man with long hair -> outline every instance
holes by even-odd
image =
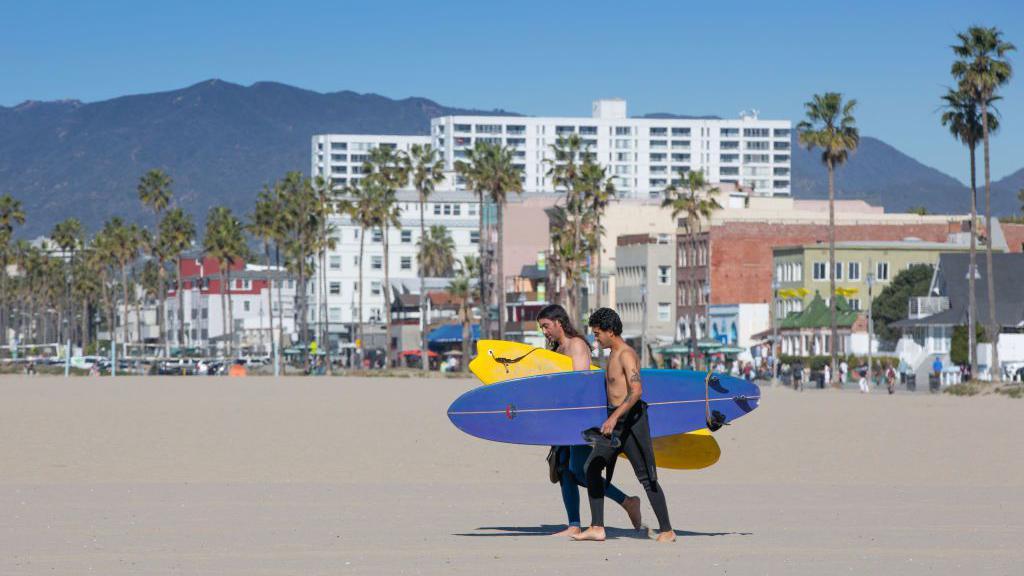
[[[579,486],[587,487],[584,464],[590,456],[592,448],[586,445],[553,447],[557,457],[562,498],[568,517],[568,527],[554,535],[572,536],[581,534]],[[584,371],[590,369],[591,348],[588,342],[573,326],[565,309],[561,305],[551,304],[539,311],[538,322],[551,350],[568,356],[572,359],[574,371]],[[634,527],[639,529],[641,525],[641,505],[639,497],[628,497],[615,486],[609,483],[605,490],[607,496],[621,505],[626,511]]]

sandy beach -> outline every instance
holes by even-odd
[[[547,537],[566,521],[557,487],[547,482],[543,448],[490,443],[461,434],[445,418],[446,405],[476,382],[468,379],[298,378],[76,378],[4,376],[0,382],[0,574],[247,574],[814,574],[1024,574],[1024,402],[1001,397],[858,394],[846,391],[796,391],[766,388],[759,410],[715,434],[723,451],[719,464],[701,471],[664,471],[661,476],[679,540],[661,546],[629,528],[625,514],[612,503],[607,510],[610,540],[600,545]],[[616,482],[629,494],[643,494],[627,465],[617,469]],[[645,522],[653,523],[653,514],[645,501]]]

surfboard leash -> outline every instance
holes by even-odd
[[[540,348],[534,348],[523,355],[516,358],[507,358],[495,356],[493,350],[488,349],[488,354],[498,363],[502,365],[506,371],[506,375],[510,372],[509,367],[510,364],[514,364],[519,362]]]

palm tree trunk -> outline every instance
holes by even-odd
[[[123,316],[122,335],[122,357],[127,358],[128,328],[128,294],[127,271],[127,265],[121,265],[122,275]]]
[[[469,316],[469,298],[470,290],[467,284],[467,289],[460,312],[462,323],[462,339],[461,348],[462,352],[461,365],[461,371],[466,374],[469,369],[469,353],[470,349],[469,345],[471,328]],[[425,356],[427,352],[421,351]]]
[[[599,211],[596,221],[595,237],[596,237],[596,272],[595,297],[595,309],[602,307],[602,298],[603,294],[602,281],[602,261],[601,254],[602,250],[601,241],[601,224]]]
[[[179,335],[178,342],[179,351],[182,352],[185,346],[185,332],[184,321],[185,317],[184,310],[183,285],[181,275],[181,266],[182,264],[180,254],[176,261],[176,294],[178,301],[178,331]]]
[[[357,331],[359,342],[359,361],[361,365],[365,355],[365,350],[366,344],[364,330],[364,314],[363,310],[364,276],[363,272],[364,268],[365,236],[366,229],[362,228],[360,232],[360,252],[358,270],[358,322]]]
[[[830,362],[832,379],[833,383],[838,381],[837,362],[837,352],[838,348],[836,311],[835,258],[835,168],[830,159],[828,163],[829,189],[829,226],[828,230],[829,242],[829,271],[830,287],[829,300],[831,337],[830,346]]]
[[[972,379],[977,377],[977,356],[976,327],[977,321],[976,298],[976,273],[977,269],[976,258],[977,219],[976,194],[976,160],[975,156],[976,144],[972,143],[970,147],[971,192],[970,246],[968,283],[969,291],[968,314],[968,338],[970,371]]]
[[[389,279],[389,245],[388,241],[389,227],[385,224],[383,228],[384,269],[385,283],[382,291],[384,298],[386,331],[385,346],[386,368],[390,368],[392,360],[391,333],[392,322],[391,305],[391,297]]]
[[[165,262],[161,260],[158,278],[158,317],[159,343],[163,350],[165,357],[169,357],[169,340],[166,334],[166,297]]]
[[[274,282],[273,277],[269,270],[271,262],[268,242],[264,242],[264,250],[266,262],[268,267],[267,302],[267,307],[270,341],[270,348],[269,352],[272,363],[276,357],[276,349],[274,340],[275,336],[274,331],[274,317],[272,309],[273,299],[273,286]]]
[[[224,263],[219,263],[221,272],[220,289],[220,296],[222,324],[222,333],[221,338],[224,343],[224,349],[225,357],[228,357],[228,339],[227,320],[228,310],[225,298],[227,290],[227,284],[225,280]]]
[[[488,297],[486,283],[486,242],[484,210],[485,206],[483,191],[478,191],[479,197],[479,246],[480,250],[479,265],[479,283],[480,299],[479,303],[481,319],[480,323],[481,339],[488,339],[490,334],[489,323]]]
[[[135,299],[136,325],[136,340],[140,345],[144,343],[142,332],[141,315],[141,301],[144,296],[140,296],[137,294]],[[144,355],[145,349],[143,345],[142,350]]]
[[[425,275],[422,269],[422,248],[425,244],[426,237],[425,230],[425,219],[424,215],[425,205],[425,198],[421,193],[420,198],[420,256],[418,264],[420,268],[420,302],[421,338],[420,354],[421,360],[421,369],[425,371],[429,370],[429,365],[427,335],[427,297],[425,289]]]
[[[998,347],[1000,328],[996,316],[996,297],[994,283],[994,275],[992,249],[993,232],[991,210],[990,152],[987,103],[985,98],[981,98],[982,122],[984,146],[984,169],[986,201],[986,229],[987,233],[986,252],[987,274],[987,286],[989,310],[989,339],[991,343],[992,353],[991,373],[993,382],[998,383],[1002,381],[1002,376],[998,352]]]
[[[283,304],[283,293],[284,277],[278,287],[277,299],[278,303],[278,347],[283,346],[284,342]],[[281,269],[280,260],[280,253],[279,246],[275,240],[275,268]],[[286,363],[279,363],[282,375],[286,374]]]
[[[234,355],[234,348],[235,328],[233,316],[233,308],[231,290],[230,268],[231,264],[230,261],[226,269],[227,286],[226,291],[229,336],[228,343],[228,351],[229,355]]]
[[[89,305],[88,301],[84,301],[82,305],[81,332],[81,344],[84,356],[86,347],[89,345],[90,333],[89,317],[90,315]]]
[[[503,202],[499,200],[497,203],[497,232],[498,236],[497,240],[496,285],[498,292],[498,340],[505,340],[506,293],[504,284],[503,265]]]

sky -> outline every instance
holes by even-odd
[[[1024,52],[1024,5],[1019,0],[802,2],[690,1],[660,2],[488,1],[290,2],[209,0],[202,2],[0,0],[0,106],[12,106],[27,100],[75,99],[92,102],[129,94],[174,90],[214,77],[246,85],[259,81],[276,81],[322,92],[350,90],[400,98],[419,95],[449,106],[508,110],[531,115],[589,115],[591,100],[603,97],[625,97],[631,115],[658,112],[736,117],[741,110],[757,109],[762,118],[801,120],[804,103],[814,94],[832,90],[857,100],[856,115],[862,135],[878,137],[923,162],[965,182],[968,172],[967,152],[939,123],[939,98],[953,82],[949,74],[955,33],[975,24],[997,27]],[[1024,167],[1024,54],[1010,55],[1019,72],[1001,94],[1002,131],[992,139],[993,180]]]

